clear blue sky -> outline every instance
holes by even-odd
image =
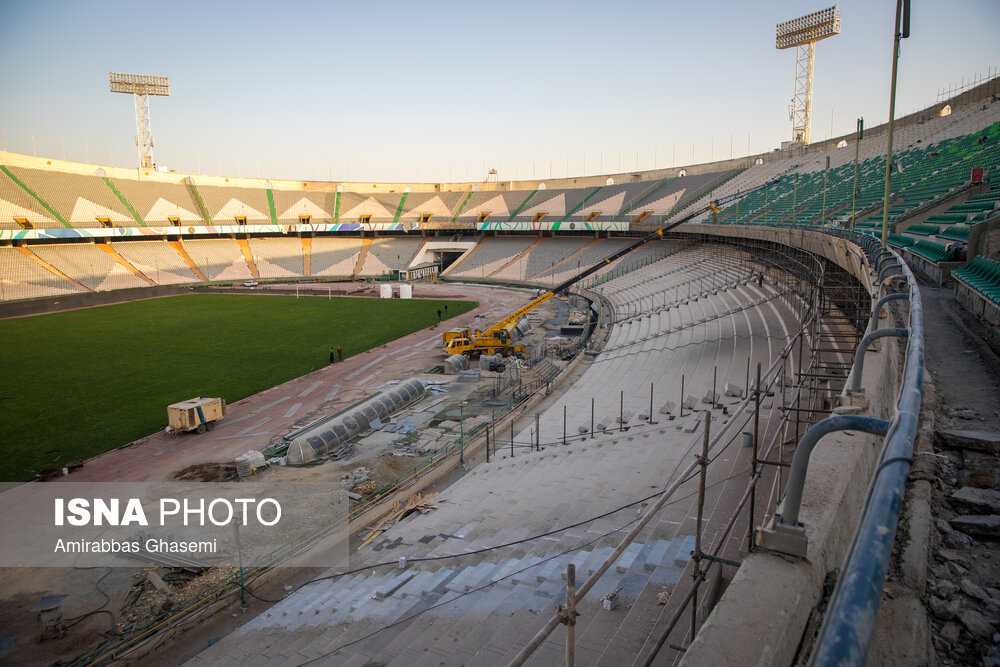
[[[775,24],[829,6],[827,2],[780,0],[725,2],[430,2],[94,2],[0,0],[0,128],[8,151],[32,153],[52,157],[97,163],[137,167],[132,100],[108,90],[108,71],[169,75],[172,96],[150,98],[155,161],[185,172],[306,179],[346,179],[357,180],[450,181],[483,180],[483,166],[500,168],[503,180],[600,173],[641,168],[666,167],[746,154],[749,134],[752,152],[773,149],[792,134],[787,109],[793,93],[794,50],[778,51],[774,45]],[[848,0],[838,3],[843,19],[843,34],[818,43],[812,133],[815,140],[852,130],[859,115],[870,125],[887,120],[894,1]],[[939,88],[1000,65],[1000,3],[996,0],[913,0],[912,36],[902,44],[896,115],[934,103]]]

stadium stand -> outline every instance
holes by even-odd
[[[513,221],[525,221],[562,219],[567,213],[566,195],[567,191],[546,189],[532,191],[525,195],[523,206],[519,206],[509,219]]]
[[[363,266],[358,270],[358,275],[367,277],[383,275],[392,271],[407,268],[419,247],[422,239],[418,237],[404,237],[400,238],[377,238],[373,240],[369,248]]]
[[[650,187],[649,183],[629,183],[602,186],[594,195],[576,211],[572,218],[579,217],[584,220],[600,222],[618,219],[620,213]]]
[[[443,274],[459,278],[485,278],[512,261],[512,258],[516,258],[538,240],[536,236],[494,236],[484,238],[473,248],[468,251],[468,256],[459,264],[453,265],[455,269],[449,268]]]
[[[198,203],[193,197],[190,189],[180,184],[114,178],[110,180],[147,225],[202,225],[206,222],[198,212]]]
[[[887,238],[887,243],[892,246],[898,248],[910,247],[915,244],[918,240],[903,234],[890,234]]]
[[[954,255],[953,250],[944,245],[928,240],[922,239],[909,246],[908,251],[920,256],[934,263],[951,261]]]
[[[460,192],[426,193],[410,193],[406,201],[405,209],[400,218],[401,221],[416,223],[423,221],[428,216],[427,221],[446,221],[451,219],[455,211],[465,197],[466,193]]]
[[[521,192],[480,191],[472,193],[458,215],[458,220],[467,221],[475,221],[484,215],[488,216],[488,222],[498,222],[508,220],[513,212],[524,202],[527,193]]]
[[[940,227],[930,224],[914,224],[905,229],[906,233],[911,235],[928,236],[932,236],[937,235],[940,231]]]
[[[824,170],[803,171],[800,166],[780,175],[778,183],[729,206],[719,213],[717,222],[741,224],[810,225],[833,220],[842,222],[851,212],[853,185],[853,164],[846,163],[828,171],[824,180]],[[983,133],[977,133],[946,139],[937,144],[910,148],[894,157],[894,164],[902,166],[902,171],[894,173],[889,221],[894,223],[916,210],[954,191],[963,185],[972,167],[992,163],[992,147],[978,142]],[[867,222],[880,224],[882,215],[880,203],[884,190],[885,157],[872,157],[859,164],[857,201],[854,205],[859,215],[871,208]],[[964,208],[957,206],[955,212],[978,212],[989,205],[984,202]],[[994,141],[1000,132],[1000,123],[994,123],[983,131]],[[912,233],[920,234],[925,228],[930,236],[937,231],[918,226]]]
[[[82,292],[82,288],[66,280],[49,270],[17,248],[7,247],[0,247],[0,299],[7,301],[43,297]]]
[[[391,209],[387,207],[383,201],[373,196],[365,196],[358,193],[345,191],[340,194],[339,218],[341,222],[361,222],[365,220],[365,216],[370,216],[369,222],[387,222],[393,219],[395,212],[395,206]],[[387,202],[391,206],[392,202]]]
[[[277,223],[282,225],[299,224],[306,220],[310,223],[328,223],[333,221],[336,199],[336,193],[305,192],[274,190],[273,194]]]
[[[197,189],[214,224],[227,225],[239,224],[240,218],[245,219],[246,224],[270,224],[271,220],[266,190],[261,188],[220,187],[207,185],[198,185]]]
[[[361,239],[356,237],[348,238],[321,236],[313,239],[311,246],[311,276],[349,277],[354,275],[362,245]]]
[[[38,170],[11,166],[9,170],[23,185],[38,196],[72,226],[80,228],[98,228],[104,226],[135,226],[136,222],[127,207],[120,201],[102,178],[71,173]],[[100,219],[108,219],[106,224]]]
[[[535,243],[526,251],[490,276],[497,280],[526,280],[552,267],[558,262],[581,249],[589,243],[593,241],[593,237],[553,237],[541,239]]]
[[[686,451],[663,443],[687,437],[678,427],[696,428],[700,415],[689,414],[665,429],[629,417],[627,435],[616,428],[601,428],[593,439],[577,440],[565,447],[548,444],[536,453],[522,446],[515,457],[497,455],[490,463],[480,462],[468,475],[442,492],[434,515],[416,515],[394,527],[390,537],[400,541],[392,555],[415,559],[463,553],[540,534],[548,536],[493,553],[472,554],[461,559],[410,564],[405,572],[364,567],[385,558],[382,550],[360,549],[355,573],[310,584],[199,655],[199,662],[234,666],[252,658],[259,636],[291,648],[298,660],[319,659],[334,648],[359,642],[335,653],[346,664],[392,660],[419,665],[424,656],[476,655],[476,664],[506,664],[540,625],[539,609],[549,610],[565,584],[561,573],[573,562],[582,581],[613,551],[619,525],[630,518],[591,518],[662,486]],[[795,321],[795,313],[776,297],[774,286],[732,282],[711,296],[614,322],[607,348],[583,372],[584,376],[540,416],[541,442],[552,443],[561,431],[565,405],[570,425],[589,424],[594,387],[617,400],[619,389],[627,396],[647,396],[649,383],[669,374],[687,373],[691,392],[700,396],[711,387],[716,370],[720,381],[742,382],[747,354],[755,361],[769,359]],[[681,502],[648,527],[614,564],[582,605],[576,653],[579,664],[632,664],[644,640],[633,629],[657,610],[656,593],[678,582],[691,550],[689,504]],[[706,262],[703,248],[673,249],[672,256],[605,284],[612,301],[627,288],[648,305],[686,280],[721,277],[727,268],[738,274],[738,266],[716,255]],[[428,611],[395,633],[364,642],[365,633],[423,610]],[[614,613],[599,612],[603,598],[617,592],[631,602]],[[617,494],[602,488],[602,480],[628,480]],[[437,611],[433,602],[481,589]],[[515,434],[517,443],[533,442],[533,426]],[[625,405],[631,413],[643,405]],[[556,530],[579,523],[573,531]],[[287,622],[305,617],[308,623]]]
[[[190,283],[200,280],[172,247],[162,240],[152,239],[150,240],[112,242],[112,246],[122,257],[154,282],[161,285]]]
[[[600,239],[592,241],[574,253],[569,255],[549,269],[544,270],[530,279],[543,284],[558,284],[608,256],[632,242],[631,239]]]
[[[287,278],[304,276],[303,250],[301,241],[296,237],[250,237],[249,244],[255,264],[261,278]]]
[[[995,304],[1000,305],[1000,262],[988,259],[982,256],[977,256],[964,267],[953,271],[952,276],[977,292],[987,299]]]
[[[92,243],[75,243],[71,244],[37,244],[29,247],[32,252],[67,276],[94,291],[100,291],[149,286],[146,282],[139,278],[128,268],[116,261],[108,254]]]
[[[230,239],[184,239],[183,246],[191,260],[196,264],[205,275],[208,280],[221,281],[232,280],[236,281],[249,279],[253,277],[249,267],[237,242]]]
[[[30,194],[10,176],[5,166],[0,172],[0,229],[42,228],[63,227],[63,223],[58,220],[56,212],[48,211],[44,204]],[[25,221],[19,224],[18,219]]]

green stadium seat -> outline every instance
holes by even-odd
[[[907,227],[904,231],[908,233],[923,236],[932,236],[938,234],[940,231],[940,227],[936,225],[926,224],[917,224]]]
[[[946,212],[944,213],[931,215],[926,221],[927,223],[934,224],[950,224],[964,222],[968,219],[968,215],[964,213],[952,213]]]
[[[986,298],[994,303],[1000,304],[1000,262],[988,259],[980,255],[975,258],[964,267],[953,271],[952,276],[981,294]]]
[[[953,225],[945,228],[944,230],[937,234],[937,237],[951,241],[968,242],[970,228],[963,225]]]
[[[936,264],[945,261],[951,261],[954,254],[953,250],[939,243],[921,239],[909,248],[910,251]]]

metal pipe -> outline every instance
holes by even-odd
[[[872,331],[876,325],[879,318],[878,314],[883,306],[888,302],[894,300],[909,300],[909,294],[905,292],[899,292],[884,296],[878,300],[873,308],[869,325],[867,329],[868,332]]]
[[[694,561],[693,586],[697,589],[701,574],[702,544],[702,530],[707,474],[709,446],[710,440],[711,411],[704,411],[704,430],[701,455],[698,459],[700,466],[696,521],[695,544],[694,552],[692,557]],[[697,608],[698,604],[696,591],[692,600],[691,624],[691,639],[693,642],[696,632]]]
[[[567,566],[567,572],[566,603],[564,612],[565,616],[566,633],[565,652],[565,663],[566,667],[574,667],[575,663],[575,626],[577,613],[576,608],[575,575],[575,564],[571,562]]]
[[[653,399],[654,385],[651,381],[650,386],[650,400],[648,418],[648,423],[653,424]]]
[[[535,412],[535,447],[536,451],[540,451],[540,418],[539,413]],[[564,422],[564,432],[565,430],[565,420]],[[564,436],[564,445],[565,443],[565,434]],[[564,410],[565,412],[565,405]]]
[[[861,382],[864,364],[864,358],[868,345],[873,341],[880,338],[889,336],[902,337],[907,337],[909,334],[909,330],[904,328],[882,328],[868,334],[863,338],[856,351],[851,373],[851,381],[850,392],[855,393],[861,389]]]
[[[787,409],[788,407],[785,380],[786,357],[782,356],[779,382],[781,393],[781,399],[782,419],[780,429],[778,462],[784,462],[784,442],[787,437],[788,416]],[[777,477],[777,486],[780,495],[782,487],[782,469],[778,466]],[[779,495],[775,502],[781,503],[781,496]],[[796,413],[796,419],[799,414]]]
[[[881,247],[886,248],[888,233],[888,213],[891,178],[895,104],[898,60],[901,35],[900,30],[900,22],[904,1],[909,8],[909,0],[897,0],[891,75],[889,114],[887,128],[887,147],[886,170],[883,206]]]
[[[793,526],[797,525],[808,464],[811,453],[821,438],[830,433],[850,429],[878,435],[885,435],[889,426],[889,421],[872,417],[859,415],[835,415],[820,421],[807,430],[798,443],[794,453],[785,494],[784,506],[780,523]]]
[[[679,416],[682,417],[684,416],[684,391],[685,377],[682,373],[681,384],[681,390],[679,408]]]
[[[885,277],[902,274],[902,267],[901,263],[897,261],[893,261],[885,264],[879,268],[877,276],[877,285],[881,285]],[[890,274],[886,272],[895,269],[900,269],[897,273]]]
[[[756,382],[754,396],[753,440],[751,477],[757,472],[758,465],[760,398],[761,366],[759,361],[756,368]],[[755,522],[755,507],[756,489],[749,498],[748,529],[748,551],[752,551],[754,544]]]
[[[624,431],[623,406],[623,389],[620,392],[620,404],[619,427],[619,431],[622,432]]]

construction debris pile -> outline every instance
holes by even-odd
[[[430,500],[437,496],[437,492],[427,494],[415,493],[403,501],[394,501],[391,511],[375,524],[367,529],[367,535],[358,549],[362,549],[414,511],[425,514],[438,507],[429,503]]]
[[[217,567],[208,569],[193,570],[188,568],[153,568],[142,568],[134,574],[136,581],[125,595],[120,606],[119,623],[115,626],[118,632],[128,631],[135,625],[141,626],[169,615],[172,610],[216,587],[235,572],[234,568]]]

